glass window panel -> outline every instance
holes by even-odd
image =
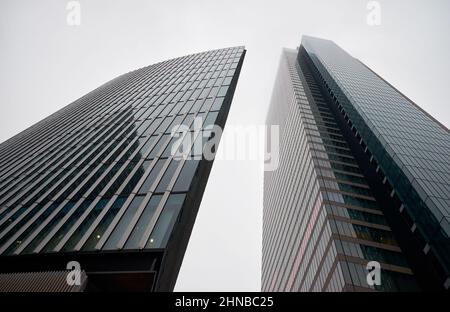
[[[132,201],[126,210],[124,214],[117,225],[111,234],[105,245],[103,249],[110,250],[117,249],[117,244],[125,231],[140,205],[145,197],[145,195],[137,195]]]
[[[223,97],[225,96],[228,89],[228,87],[227,86],[224,86],[220,87],[220,89],[217,95],[219,97]]]
[[[166,131],[167,134],[171,134],[173,130],[175,132],[181,124],[184,118],[183,116],[176,116],[172,123],[166,130]]]
[[[194,103],[195,102],[191,100],[187,102],[180,111],[179,113],[181,114],[185,114],[189,112],[189,111],[192,107]]]
[[[155,181],[162,168],[165,161],[166,160],[158,160],[157,162],[139,190],[139,194],[143,194],[148,192],[150,188]]]
[[[149,202],[146,206],[144,210],[132,232],[125,246],[125,248],[129,249],[133,249],[138,248],[138,245],[144,233],[154,214],[155,210],[161,199],[163,195],[155,195],[151,197]]]
[[[151,136],[143,146],[140,151],[139,154],[140,152],[141,157],[143,157],[148,154],[148,153],[150,149],[153,145],[155,142],[157,138],[157,136]]]
[[[150,165],[151,161],[153,160],[145,160],[139,167],[136,171],[133,176],[126,185],[123,190],[122,189],[121,195],[130,195],[134,188]]]
[[[148,159],[152,159],[156,157],[157,153],[159,152],[162,147],[170,137],[171,136],[167,134],[163,134],[165,135],[162,135],[157,143],[150,153],[146,158]]]
[[[31,253],[40,243],[61,219],[72,209],[75,204],[74,200],[66,203],[59,213],[46,225],[30,243],[24,250],[22,253]]]
[[[220,110],[221,107],[224,100],[224,98],[222,97],[215,99],[213,104],[210,110],[212,111],[216,111]]]
[[[218,115],[218,112],[209,112],[206,118],[203,126],[206,127],[210,125],[214,125],[215,122]]]
[[[146,248],[164,248],[172,232],[173,227],[178,216],[182,206],[185,198],[185,194],[173,194],[169,196],[169,197],[160,215],[153,231],[147,243]]]
[[[140,134],[144,133],[146,129],[147,129],[152,122],[152,120],[147,120],[149,119],[145,120],[137,130]]]
[[[127,196],[119,196],[102,219],[88,239],[82,248],[82,250],[93,250],[105,231],[112,221],[127,199]]]
[[[223,83],[223,85],[230,85],[232,80],[232,77],[226,77]]]
[[[193,121],[194,117],[194,114],[188,114],[184,120],[183,120],[182,124],[188,126],[190,126]]]
[[[209,111],[211,106],[212,106],[213,100],[211,99],[206,99],[202,107],[201,106],[200,112],[202,112]]]
[[[169,184],[171,179],[173,178],[175,171],[177,168],[179,164],[179,161],[177,160],[172,160],[169,166],[163,176],[155,191],[156,193],[165,192]]]
[[[173,192],[186,192],[188,191],[195,173],[197,169],[199,162],[198,160],[186,160],[184,165],[176,182],[173,189]]]
[[[101,212],[108,202],[109,202],[110,198],[101,198],[92,210],[72,235],[64,246],[62,250],[67,251],[73,250],[73,249],[85,233],[89,228],[95,219]]]
[[[194,113],[198,111],[199,111],[199,110],[201,107],[203,103],[203,100],[197,100],[193,106],[192,107],[190,111],[190,113]]]
[[[166,131],[170,124],[173,120],[173,116],[172,118],[169,117],[164,119],[163,120],[156,131],[155,132],[155,133],[159,133],[166,132]]]
[[[54,211],[58,206],[58,204],[56,203],[52,203],[29,227],[21,234],[17,237],[15,242],[3,253],[7,254],[11,254],[15,249],[19,247],[22,243],[28,236],[30,234]]]
[[[161,157],[162,158],[167,158],[171,156],[172,156],[172,148],[175,143],[177,147],[178,145],[179,147],[181,140],[181,138],[179,137],[173,137],[162,154]]]
[[[53,250],[57,245],[60,241],[70,229],[73,224],[77,221],[85,210],[89,207],[93,200],[85,199],[75,211],[69,218],[61,227],[43,249],[44,252],[48,252]]]

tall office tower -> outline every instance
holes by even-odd
[[[331,41],[304,36],[301,45],[297,50],[283,50],[267,120],[267,125],[280,125],[280,162],[277,170],[265,173],[264,184],[263,248],[262,289],[268,291],[369,291],[443,290],[449,288],[450,250],[449,232],[450,200],[450,136],[449,131],[392,86],[359,61],[348,54]],[[372,260],[380,264],[381,285],[376,279]]]
[[[107,83],[21,133],[0,145],[0,290],[84,290],[91,291],[114,290],[172,290],[174,286],[207,181],[213,160],[202,157],[202,149],[214,136],[214,132],[205,127],[213,125],[224,127],[245,54],[244,47],[233,47],[186,56],[155,64],[123,75]],[[79,262],[81,274],[78,280],[75,270],[68,273],[66,269],[78,269],[71,261]],[[80,283],[66,284],[66,276]]]

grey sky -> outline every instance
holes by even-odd
[[[260,124],[264,122],[282,46],[294,48],[299,45],[302,33],[330,39],[362,61],[449,128],[450,122],[450,107],[445,93],[448,89],[450,66],[450,37],[447,33],[450,28],[450,2],[446,0],[421,1],[401,0],[381,1],[381,26],[370,26],[365,22],[368,13],[366,0],[262,1],[229,0],[149,1],[137,0],[131,1],[81,0],[81,26],[66,25],[66,0],[1,0],[0,6],[0,143],[107,81],[123,73],[170,58],[211,49],[244,44],[248,50],[227,124]],[[259,161],[223,161],[215,161],[175,290],[194,291],[251,290],[258,291],[260,287],[261,231],[262,209],[262,167]]]

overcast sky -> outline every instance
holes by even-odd
[[[450,17],[450,0],[421,1],[401,0],[378,1],[381,6],[381,25],[371,27],[365,22],[369,12],[366,0],[262,1],[228,0],[224,1],[206,0],[175,1],[137,0],[130,1],[92,0],[81,1],[81,25],[69,27],[67,20],[66,0],[0,0],[0,143],[9,138],[107,81],[123,73],[164,60],[206,50],[245,44],[247,52],[228,120],[227,125],[263,124],[267,110],[282,47],[297,48],[303,34],[330,39],[366,64],[445,125],[450,126],[450,104],[447,96],[450,68]],[[235,161],[221,160],[214,164],[175,289],[181,291],[260,291],[262,203],[262,183],[263,171],[261,161]]]

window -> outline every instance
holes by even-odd
[[[143,212],[135,226],[124,248],[131,249],[137,249],[140,241],[146,229],[149,224],[160,201],[163,195],[155,195],[151,197],[149,202],[146,206]]]
[[[155,181],[162,168],[165,161],[166,160],[158,160],[151,171],[147,178],[146,178],[139,191],[139,194],[144,194],[148,192]]]
[[[157,136],[151,136],[147,141],[142,147],[140,151],[141,157],[143,157],[148,154],[148,153],[153,146],[157,138]]]
[[[176,116],[172,123],[171,124],[166,130],[167,135],[172,133],[172,131],[176,131],[182,122],[184,118],[183,116]]]
[[[122,207],[127,200],[127,196],[119,196],[115,201],[98,225],[91,235],[82,248],[82,250],[93,250],[96,245],[116,215]]]
[[[193,106],[192,107],[190,111],[190,113],[193,113],[198,112],[201,107],[203,103],[203,100],[197,100]]]
[[[218,112],[209,112],[204,122],[204,125],[203,125],[205,128],[210,125],[214,125],[215,122],[218,115]]]
[[[150,160],[145,160],[138,168],[131,179],[129,181],[122,190],[121,195],[130,195],[136,185],[149,167],[152,161]]]
[[[79,219],[84,211],[91,205],[92,201],[93,200],[86,199],[82,200],[78,200],[77,204],[81,201],[83,202],[77,207],[75,211],[69,218],[60,228],[57,232],[47,244],[43,249],[44,252],[48,252],[53,251],[53,250],[64,236],[70,229],[73,224]]]
[[[159,117],[155,119],[154,119],[150,126],[141,134],[145,135],[150,136],[154,134],[156,129],[161,123],[163,120],[163,118]]]
[[[223,83],[223,85],[230,85],[232,80],[232,77],[226,77]]]
[[[184,165],[176,182],[173,189],[173,192],[186,192],[188,191],[198,166],[199,162],[198,160],[186,160]]]
[[[180,114],[184,114],[188,113],[190,109],[191,109],[194,104],[194,101],[191,100],[187,102],[182,108],[179,113]]]
[[[224,98],[216,98],[214,101],[214,102],[210,110],[212,111],[216,111],[220,110],[221,107],[223,102]]]
[[[211,106],[212,106],[213,100],[211,99],[206,99],[201,109],[199,110],[202,112],[209,111]]]
[[[34,250],[41,242],[54,227],[73,207],[76,203],[73,201],[68,201],[61,210],[38,234],[30,243],[24,250],[22,253],[30,253],[34,251]]]
[[[166,132],[167,129],[170,124],[173,120],[173,118],[167,117],[166,119],[165,117],[155,132],[156,133],[162,133]]]
[[[219,97],[224,97],[226,95],[228,88],[227,86],[222,86],[219,91],[217,95]]]
[[[138,129],[137,131],[140,133],[144,133],[147,128],[149,127],[152,122],[152,120],[145,120]]]
[[[170,164],[164,174],[155,191],[157,193],[161,193],[165,192],[170,182],[173,177],[176,170],[180,162],[176,160],[172,160]]]
[[[211,90],[210,95],[209,93],[208,98],[212,98],[216,97],[217,94],[219,90],[219,87],[213,87]]]
[[[177,149],[180,145],[181,141],[182,141],[180,137],[173,137],[165,149],[161,156],[161,158],[167,158],[171,156],[172,156],[172,148],[173,148]],[[175,144],[175,148],[174,146]]]
[[[164,248],[172,232],[173,227],[178,216],[182,206],[185,198],[185,194],[173,194],[169,196],[169,197],[160,215],[146,246],[148,248]]]
[[[67,251],[71,251],[76,245],[83,236],[85,232],[89,229],[90,225],[95,221],[96,217],[100,214],[103,209],[108,203],[111,198],[101,198],[96,205],[89,214],[83,221],[69,239],[61,250]]]
[[[150,153],[146,158],[148,159],[152,159],[156,157],[156,156],[168,139],[169,139],[170,135],[166,134],[164,135],[162,135],[158,141],[155,146]]]
[[[121,238],[130,223],[131,220],[135,214],[139,207],[145,197],[144,195],[137,195],[133,199],[118,223],[111,234],[105,245],[104,249],[112,250],[117,249],[117,244]]]

